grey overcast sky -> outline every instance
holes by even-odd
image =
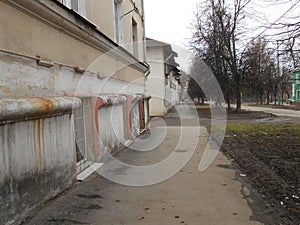
[[[198,4],[207,0],[144,0],[145,12],[146,36],[172,45],[174,50],[179,53],[179,57],[176,60],[184,70],[188,71],[191,59],[189,50],[187,50],[188,46],[188,40],[192,37],[191,24],[195,17],[194,13],[196,10]],[[257,29],[258,24],[264,23],[264,25],[268,25],[273,22],[277,21],[280,18],[279,22],[292,21],[287,17],[293,17],[292,20],[297,20],[300,16],[300,0],[285,0],[277,1],[277,4],[273,4],[275,0],[252,0],[247,9],[248,16],[253,17],[252,20],[248,18],[245,22],[247,29],[246,39],[250,40],[254,37],[260,34],[266,34],[268,29],[264,28]],[[259,17],[261,18],[259,22],[254,20]],[[227,2],[231,2],[234,0],[230,0]]]
[[[183,47],[188,45],[188,40],[192,35],[190,27],[193,20],[195,18],[194,13],[196,10],[196,5],[206,0],[144,0],[145,8],[146,32],[146,36],[157,40]],[[295,15],[300,16],[300,7],[299,0],[287,0],[277,1],[282,3],[280,4],[276,4],[272,3],[272,0],[252,0],[248,7],[247,11],[251,14],[255,15],[266,16],[265,20],[260,21],[262,22],[269,23],[274,22],[288,10],[292,6],[297,3],[296,7],[295,7],[287,13],[287,16]],[[253,35],[256,31],[259,35],[258,29],[254,26],[255,22],[248,20],[247,23],[249,27],[249,35]],[[280,22],[286,21],[285,20],[284,16]]]
[[[194,17],[193,13],[199,0],[144,0],[145,8],[146,35],[146,36],[151,38],[168,43],[183,46],[187,39],[191,37],[191,33],[189,28]]]

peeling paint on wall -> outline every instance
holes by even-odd
[[[39,98],[10,99],[2,98],[0,101],[0,194],[0,224],[15,223],[30,211],[72,185],[75,181],[74,150],[71,146],[73,142],[72,135],[72,117],[70,116],[73,108],[75,109],[79,107],[81,103],[79,99],[68,97],[61,97],[59,98]]]
[[[0,85],[0,97],[30,97],[39,96],[37,97],[63,96],[65,92],[75,93],[79,94],[82,93],[89,93],[90,95],[109,94],[113,93],[124,94],[144,93],[144,84],[131,83],[108,77],[104,79],[98,79],[97,74],[93,74],[88,72],[81,74],[76,73],[72,68],[56,65],[50,68],[38,66],[36,60],[0,52],[0,72],[1,76]]]
[[[54,117],[27,121],[15,123],[5,124],[0,126],[0,144],[2,147],[0,151],[0,169],[1,173],[0,178],[0,224],[4,224],[13,218],[17,220],[36,207],[48,199],[51,198],[61,191],[69,187],[73,184],[75,178],[75,174],[73,165],[74,161],[73,149],[69,147],[72,146],[72,137],[70,116],[68,115]]]

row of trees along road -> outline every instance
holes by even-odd
[[[300,64],[299,43],[298,39],[300,35],[300,22],[299,17],[290,18],[292,22],[288,22],[282,23],[280,19],[299,4],[300,0],[296,0],[288,11],[271,24],[267,25],[261,34],[251,39],[246,39],[247,33],[244,26],[247,19],[252,16],[248,7],[252,0],[207,0],[203,4],[199,4],[195,16],[195,21],[193,25],[194,33],[190,45],[195,56],[192,65],[190,73],[195,77],[200,76],[201,80],[209,80],[201,70],[201,63],[198,61],[204,61],[210,68],[217,79],[222,90],[229,109],[231,101],[235,100],[237,106],[235,110],[239,111],[241,107],[242,98],[257,102],[263,104],[266,98],[267,104],[271,101],[279,99],[283,100],[285,95],[290,98],[290,85],[291,72],[295,70]],[[190,79],[188,83],[188,92],[191,98],[196,98],[201,99],[208,98],[194,80]],[[272,35],[261,35],[267,33],[271,30],[273,31]],[[280,1],[274,0],[274,4],[281,4]]]

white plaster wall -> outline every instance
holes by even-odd
[[[75,179],[74,157],[74,151],[72,137],[71,116],[68,114],[60,116],[19,122],[0,125],[0,188],[2,194],[0,198],[0,224],[4,224],[16,221],[21,218],[27,213],[45,201],[51,198],[72,185]]]
[[[87,72],[83,74],[76,73],[73,68],[64,67],[56,65],[50,68],[37,65],[36,60],[22,57],[13,56],[6,53],[0,53],[0,72],[1,76],[0,83],[0,97],[21,97],[44,96],[62,96],[66,92],[82,94],[82,93],[91,95],[108,94],[128,94],[133,95],[137,93],[144,93],[145,87],[143,83],[129,82],[110,77],[98,76],[96,74]]]
[[[149,104],[150,110],[149,108],[150,114],[150,116],[164,116],[164,115],[166,111],[164,105],[164,101],[166,97],[165,86],[164,69],[163,56],[163,52],[162,48],[147,48],[147,61],[150,65],[150,73],[146,82],[146,86],[147,94],[151,96],[151,98]]]
[[[21,122],[8,124],[0,126],[0,141],[1,145],[0,160],[0,166],[7,165],[1,168],[0,181],[2,181],[6,176],[21,177],[26,173],[30,171],[43,173],[42,172],[47,169],[54,169],[57,167],[61,167],[67,164],[72,167],[74,161],[72,145],[72,136],[70,115],[64,115],[55,117]],[[14,165],[13,171],[8,165]]]
[[[124,126],[123,113],[123,109],[122,105],[113,105],[109,106],[105,106],[98,109],[99,125],[99,135],[100,147],[102,151],[106,149],[110,152],[112,153],[116,151],[121,148],[125,141],[124,138]]]
[[[151,97],[149,104],[150,116],[164,116],[165,112],[165,108],[164,103],[166,97],[164,81],[163,79],[156,77],[149,77],[147,83],[148,90],[147,95],[148,93]]]
[[[144,104],[144,113],[145,123],[145,127],[147,130],[147,126],[149,122],[149,113],[147,105],[149,104],[147,99],[146,101],[145,99]]]
[[[132,121],[132,134],[134,138],[138,136],[140,133],[140,117],[139,106],[139,102],[134,102],[132,106],[131,106],[132,108],[131,110],[132,114],[131,112],[132,119],[131,117]]]
[[[180,98],[180,94],[181,90],[180,86],[176,80],[171,74],[168,80],[168,84],[165,86],[166,96],[166,100],[165,105],[168,111],[173,106],[174,106],[179,103]],[[170,84],[171,82],[171,86]]]
[[[173,97],[173,90],[171,89],[170,88],[169,84],[165,86],[166,97],[165,106],[167,107],[171,105],[172,105]]]

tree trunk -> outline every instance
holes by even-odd
[[[239,87],[237,91],[238,92],[236,98],[237,96],[237,103],[236,112],[240,112],[241,108],[241,96],[239,91]]]
[[[285,91],[283,86],[282,90],[282,94],[281,98],[282,102],[282,107],[284,103],[284,95]]]
[[[230,101],[231,100],[227,99],[227,105],[229,112],[231,110],[231,106]]]
[[[237,70],[236,64],[234,64],[235,77],[236,81],[235,84],[236,82],[236,106],[237,104],[236,108],[236,112],[239,112],[241,109],[241,90],[240,79],[240,75]]]
[[[231,38],[232,49],[231,47],[231,50],[229,45],[228,48],[231,58],[232,64],[231,68],[232,68],[233,75],[235,79],[236,91],[236,112],[239,112],[241,109],[241,76],[238,70],[237,64],[236,47],[235,34],[233,34]],[[230,42],[229,43],[230,45]]]
[[[202,96],[201,101],[202,106],[204,103],[204,98]]]

